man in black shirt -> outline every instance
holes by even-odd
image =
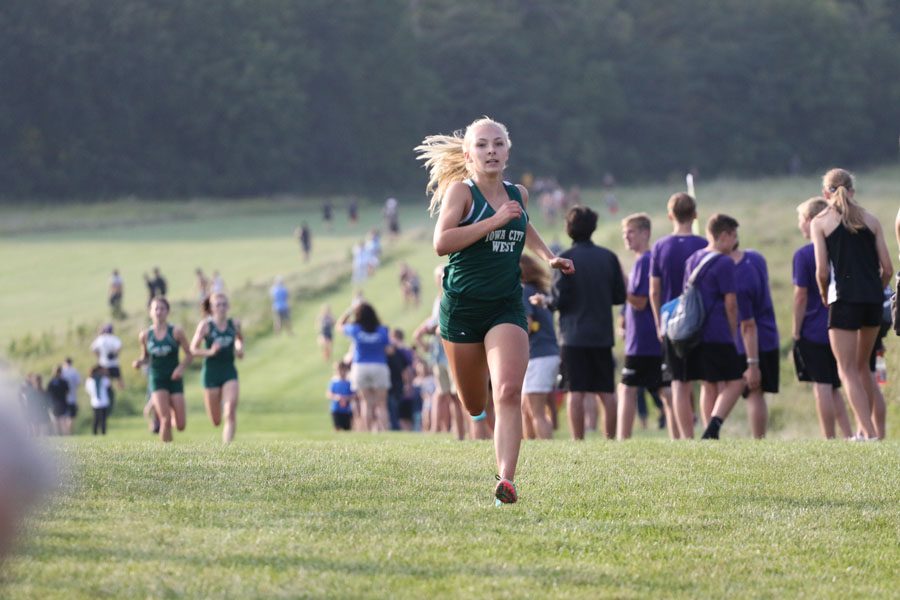
[[[597,214],[588,207],[575,206],[566,214],[566,230],[573,242],[572,247],[559,255],[573,261],[578,267],[574,274],[563,276],[555,271],[551,298],[547,303],[549,307],[558,311],[561,343],[561,369],[567,394],[567,411],[573,439],[584,439],[586,416],[590,427],[596,422],[597,408],[595,394],[600,396],[604,419],[604,433],[607,438],[614,438],[616,430],[616,410],[614,364],[612,353],[614,337],[612,306],[625,303],[626,293],[624,275],[616,255],[608,249],[595,245],[591,240],[597,221]]]

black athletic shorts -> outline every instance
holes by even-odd
[[[722,382],[742,379],[745,363],[737,352],[735,345],[731,343],[712,343],[702,342],[687,355],[686,366],[688,381]]]
[[[829,329],[858,330],[863,327],[881,327],[884,311],[882,302],[872,303],[858,303],[844,302],[839,300],[829,305],[828,325]]]
[[[671,341],[665,336],[663,346],[663,362],[662,371],[663,385],[668,386],[673,381],[689,381],[686,359],[678,356]]]
[[[413,420],[414,412],[414,400],[411,398],[401,398],[398,403],[398,418],[402,420]]]
[[[352,420],[352,413],[331,413],[333,422],[335,429],[340,430],[344,430],[348,431],[351,430]]]
[[[793,357],[798,381],[828,384],[838,389],[841,385],[836,361],[829,344],[821,344],[801,338],[793,343]]]
[[[51,409],[54,417],[58,417],[67,416],[68,412],[68,405],[65,400],[60,402],[53,399]]]
[[[77,416],[78,412],[78,405],[76,404],[67,404],[67,408],[66,413],[68,417],[74,418]]]
[[[624,366],[621,372],[621,383],[627,386],[634,387],[641,387],[651,390],[655,390],[662,386],[662,358],[658,356],[626,356],[624,360]]]
[[[780,380],[780,352],[778,349],[759,353],[759,364],[761,379],[761,388],[764,393],[778,393]],[[746,355],[740,355],[745,370],[749,366],[746,361]],[[749,388],[745,386],[743,393],[744,398],[749,397]]]
[[[615,389],[614,371],[615,367],[611,347],[590,347],[570,346],[562,345],[561,350],[561,372],[563,376],[563,389],[572,392],[596,392],[613,393]]]
[[[121,374],[119,366],[111,366],[106,368],[108,377],[111,379],[121,379]]]

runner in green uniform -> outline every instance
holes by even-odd
[[[233,440],[236,427],[236,411],[239,393],[238,375],[234,363],[235,357],[243,358],[243,340],[239,322],[228,317],[229,301],[224,293],[215,293],[203,301],[202,308],[206,317],[198,324],[191,343],[191,350],[194,355],[203,357],[202,378],[206,410],[214,426],[218,427],[221,422],[224,408],[225,424],[222,435],[223,442],[228,443]]]
[[[484,117],[451,136],[428,136],[416,150],[429,172],[428,192],[432,195],[431,212],[440,212],[434,234],[434,246],[439,256],[450,255],[444,278],[440,315],[440,333],[461,400],[475,421],[485,419],[490,378],[496,415],[494,441],[499,480],[494,493],[498,503],[512,503],[518,499],[513,481],[522,437],[521,390],[529,355],[525,316],[521,296],[519,257],[526,246],[551,266],[567,274],[575,271],[572,261],[553,255],[530,222],[525,211],[529,194],[525,188],[504,182],[502,176],[509,154],[510,141],[505,125]]]
[[[180,431],[184,430],[186,423],[185,404],[182,379],[183,371],[192,360],[192,355],[183,329],[168,323],[169,303],[164,297],[158,296],[151,301],[149,311],[152,324],[149,328],[141,331],[139,335],[141,354],[140,358],[132,363],[136,369],[149,362],[148,382],[152,402],[160,422],[160,439],[165,442],[172,441],[172,424]],[[178,354],[179,346],[184,350],[185,358],[179,363]]]

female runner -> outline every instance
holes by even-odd
[[[416,150],[429,172],[428,193],[432,194],[430,210],[438,215],[433,241],[438,256],[450,255],[445,273],[440,311],[440,333],[461,400],[474,420],[484,419],[490,380],[496,414],[494,441],[498,475],[494,494],[498,503],[513,503],[518,499],[514,479],[522,435],[521,397],[523,380],[529,359],[527,327],[521,293],[519,258],[525,245],[551,266],[567,274],[574,272],[572,261],[553,255],[530,223],[526,211],[528,194],[526,189],[503,181],[502,175],[509,157],[510,140],[505,125],[483,117],[469,125],[463,134],[428,136]]]
[[[143,364],[148,363],[148,386],[151,393],[151,400],[160,422],[159,436],[163,442],[172,442],[172,424],[180,431],[184,430],[186,423],[185,405],[182,376],[185,368],[192,362],[192,355],[183,329],[167,322],[170,308],[167,300],[160,295],[151,300],[149,312],[152,323],[150,327],[140,332],[139,337],[141,352],[140,358],[132,363],[135,369],[139,369]],[[183,349],[185,357],[180,363],[178,357],[179,346]]]
[[[225,423],[221,437],[224,443],[230,443],[234,437],[236,426],[236,411],[239,393],[238,373],[235,367],[235,357],[243,359],[243,341],[240,322],[228,317],[229,302],[226,295],[222,292],[213,294],[202,302],[202,307],[206,317],[197,326],[191,344],[192,355],[203,357],[202,380],[206,410],[214,426],[219,427],[224,409]]]

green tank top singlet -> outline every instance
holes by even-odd
[[[509,198],[524,206],[522,216],[489,233],[483,238],[461,250],[450,254],[448,265],[444,270],[443,289],[451,295],[478,300],[497,300],[521,293],[519,260],[524,247],[528,219],[519,189],[514,185],[504,181],[503,185]],[[460,222],[460,226],[470,225],[491,217],[496,213],[472,180],[465,180],[472,193],[472,207],[467,216]]]
[[[236,336],[236,329],[231,319],[228,319],[224,330],[218,330],[213,319],[209,319],[208,324],[208,331],[205,337],[205,346],[208,350],[217,341],[220,348],[216,354],[212,356],[204,358],[203,366],[205,369],[223,367],[231,367],[234,363],[234,348]]]
[[[169,378],[179,363],[179,344],[173,334],[174,328],[170,323],[167,327],[166,334],[162,340],[156,339],[153,326],[149,328],[146,343],[146,347],[150,358],[149,363],[149,373],[155,378]]]

